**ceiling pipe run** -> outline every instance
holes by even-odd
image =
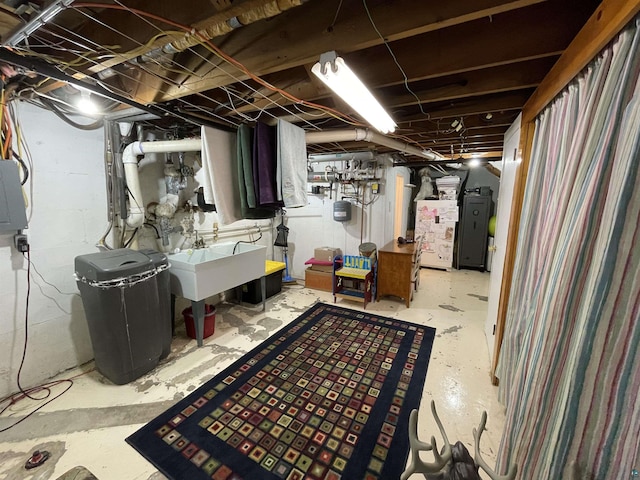
[[[402,152],[430,160],[440,160],[444,158],[434,152],[420,149],[408,144],[385,136],[381,134],[368,129],[360,128],[317,132],[307,132],[305,135],[305,140],[307,144],[316,144],[351,141],[364,141],[384,146]]]
[[[274,17],[289,9],[299,6],[309,0],[248,0],[230,8],[212,17],[206,24],[187,34],[181,38],[137,57],[136,62],[142,63],[156,59],[164,55],[178,53],[202,43],[203,39],[210,40],[224,35],[234,30],[257,21]]]
[[[144,216],[145,210],[138,173],[138,156],[150,153],[164,153],[187,152],[201,151],[202,145],[200,138],[178,140],[143,142],[137,141],[130,144],[125,148],[122,155],[125,177],[130,198],[126,221],[127,226],[131,228],[137,228],[142,226],[144,222]]]

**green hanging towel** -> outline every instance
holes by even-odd
[[[239,171],[239,176],[241,180],[241,191],[246,199],[246,203],[249,208],[256,208],[256,201],[253,175],[252,154],[252,150],[253,129],[245,124],[241,124],[238,129],[238,150],[240,159],[239,166],[243,171]]]
[[[256,208],[257,206],[254,184],[252,153],[253,129],[245,124],[241,124],[238,129],[237,140],[237,161],[238,183],[239,188],[242,213],[243,219],[261,219],[272,218],[275,214],[275,210],[271,208]]]

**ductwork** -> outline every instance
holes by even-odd
[[[373,160],[375,156],[373,151],[362,151],[360,152],[332,153],[326,154],[312,154],[308,156],[308,161],[318,163],[323,162],[348,161],[356,160],[361,161],[369,161]]]
[[[122,154],[125,176],[129,193],[129,202],[128,213],[126,221],[127,226],[133,228],[137,228],[143,225],[144,221],[144,212],[145,206],[142,196],[138,172],[138,162],[137,157],[149,153],[164,153],[201,151],[202,147],[200,138],[180,140],[166,141],[141,142],[137,141],[130,144],[125,148]]]
[[[364,141],[388,147],[395,150],[424,158],[430,160],[438,160],[442,159],[437,153],[419,149],[413,146],[388,137],[368,129],[360,128],[355,129],[337,130],[330,130],[318,132],[307,132],[305,135],[305,140],[307,144],[317,144],[352,141]]]

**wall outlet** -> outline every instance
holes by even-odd
[[[25,253],[29,250],[29,246],[28,239],[26,234],[17,234],[15,235],[14,236],[14,245],[17,251],[22,252],[20,253]]]

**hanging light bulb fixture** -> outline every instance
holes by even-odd
[[[81,88],[80,93],[80,98],[76,105],[79,111],[86,114],[93,115],[99,113],[98,105],[91,99],[90,92]]]
[[[312,67],[311,71],[379,132],[385,134],[394,132],[397,125],[358,77],[346,64],[342,58],[337,56],[335,50],[321,55],[320,60]]]

